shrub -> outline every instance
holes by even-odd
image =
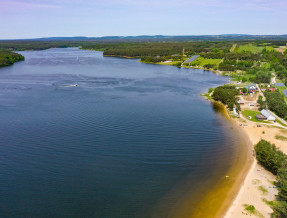
[[[277,177],[278,182],[275,183],[278,188],[278,191],[277,200],[272,207],[273,209],[272,217],[276,217],[280,218],[287,217],[287,161],[287,155],[286,155],[276,148],[275,145],[268,142],[264,140],[262,140],[256,144],[255,148],[257,160],[266,168],[273,172]]]

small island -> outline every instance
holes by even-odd
[[[9,66],[15,63],[16,62],[21,61],[25,59],[24,56],[21,55],[17,53],[7,50],[0,50],[0,67]]]

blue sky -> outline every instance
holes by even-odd
[[[167,35],[199,35],[222,34],[238,33],[247,34],[287,34],[287,0],[179,0],[175,1],[163,0],[70,0],[0,0],[0,39],[31,38],[59,36],[98,36],[119,35],[123,36],[132,35],[154,35],[158,34]]]

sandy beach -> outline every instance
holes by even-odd
[[[226,218],[243,217],[249,216],[258,217],[271,217],[272,209],[266,202],[274,200],[277,193],[276,187],[274,187],[273,183],[276,179],[274,175],[259,165],[254,157],[253,163],[249,170],[248,174],[245,179],[238,193],[231,206],[225,215]],[[254,145],[262,139],[264,139],[274,144],[281,150],[285,153],[287,153],[287,141],[282,140],[278,139],[278,135],[279,136],[287,137],[287,128],[281,128],[275,125],[270,125],[252,122],[247,120],[235,118],[234,120],[237,126],[239,125],[251,142]],[[247,205],[253,205],[256,210],[256,215],[250,215],[245,209]],[[260,124],[260,127],[257,126]]]

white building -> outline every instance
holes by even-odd
[[[233,107],[233,114],[236,118],[238,115],[238,114],[235,107],[234,109]]]
[[[262,113],[260,114],[267,118],[267,120],[274,121],[277,119],[269,113],[269,112],[264,109],[263,110],[262,109],[260,113]]]

